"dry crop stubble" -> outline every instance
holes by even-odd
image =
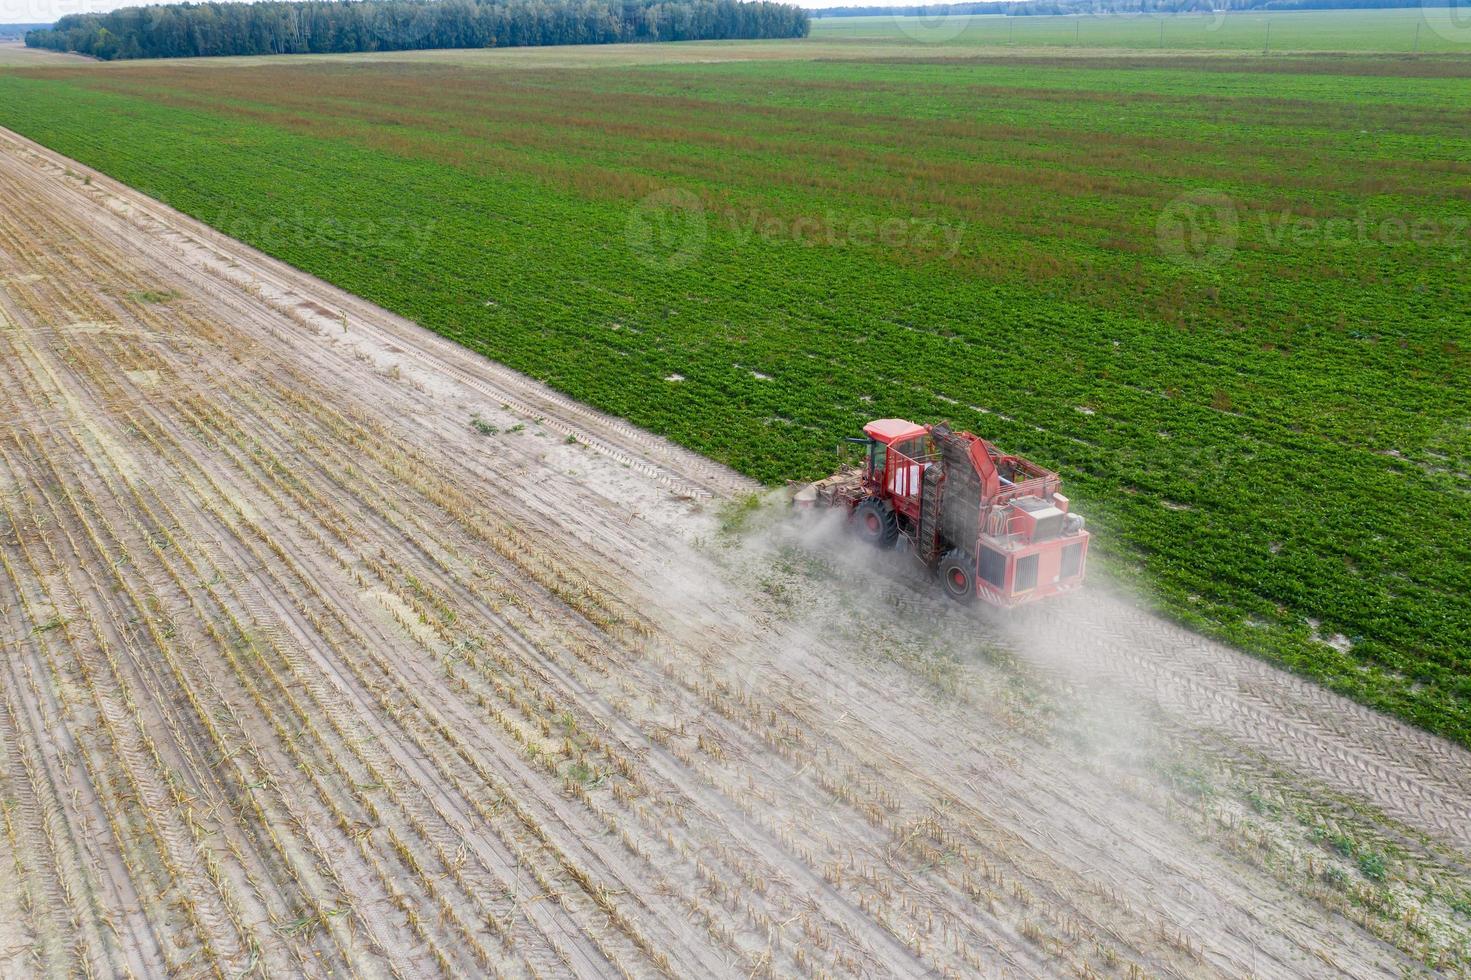
[[[310,972],[729,974],[1135,971],[1199,975],[1296,968],[1310,956],[1364,976],[1453,952],[1465,925],[1417,938],[1387,925],[1403,908],[1349,922],[1286,860],[1307,836],[1290,817],[1271,825],[1285,839],[1257,863],[1228,850],[1216,810],[1160,774],[1156,755],[1071,744],[1107,719],[1058,724],[1078,695],[980,622],[947,615],[909,580],[866,576],[865,555],[802,556],[832,545],[753,529],[722,545],[718,501],[751,485],[634,428],[585,409],[95,177],[88,185],[47,154],[13,141],[0,157],[0,180],[34,207],[6,214],[2,470],[10,476],[0,553],[16,599],[3,606],[7,641],[21,651],[3,733],[8,831],[27,902],[16,918],[36,966],[141,976],[172,963]],[[1241,734],[1190,707],[1215,700],[1230,680],[1204,678],[1182,706],[1122,682],[1119,693],[1170,717],[1169,739],[1205,750]],[[1200,778],[1224,801],[1234,779],[1301,797],[1351,828],[1365,822],[1304,781],[1274,780],[1227,753]],[[1460,756],[1409,766],[1412,732],[1386,750],[1384,779],[1433,788]],[[1455,864],[1390,821],[1382,832],[1451,883]],[[1163,657],[1185,634],[1148,617],[1127,627]],[[1232,932],[1265,896],[1279,913],[1248,947]],[[1446,901],[1395,858],[1392,881],[1435,911]],[[206,347],[254,354],[213,383]],[[129,299],[147,291],[178,293],[165,304]],[[1284,685],[1283,715],[1307,697]],[[77,321],[118,327],[75,335]],[[1322,715],[1352,710],[1329,698]]]
[[[833,442],[867,419],[877,395],[889,412],[956,421],[1059,467],[1102,536],[1097,557],[1180,620],[1453,739],[1463,727],[1465,597],[1454,535],[1466,495],[1437,465],[1436,428],[1464,415],[1461,249],[1447,232],[1433,242],[1340,239],[1343,226],[1454,228],[1464,214],[1459,143],[1465,122],[1453,96],[1465,68],[1453,59],[1354,56],[978,55],[960,62],[931,59],[928,46],[900,45],[887,61],[674,64],[625,70],[506,69],[438,60],[271,62],[245,71],[151,64],[6,76],[30,130],[262,246],[580,397],[769,480],[820,472]],[[652,194],[679,195],[663,217],[704,215],[704,227],[661,220],[670,247],[651,266],[638,204]],[[961,232],[957,247],[924,247],[917,230],[891,248],[876,230],[906,218]],[[1236,227],[1229,249],[1196,216],[1229,203]],[[131,120],[128,140],[97,137],[119,112]],[[923,365],[924,386],[894,375],[896,364]],[[382,178],[348,196],[339,191],[361,172]],[[1186,216],[1205,262],[1183,247]],[[292,316],[317,326],[319,313],[300,307]],[[1228,460],[1201,473],[1199,458]]]

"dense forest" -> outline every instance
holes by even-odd
[[[808,13],[791,4],[734,0],[336,0],[308,0],[304,2],[192,3],[126,8],[108,13],[67,15],[49,29],[27,32],[26,45],[111,59],[342,52],[441,48],[463,48],[806,36],[809,28]]]
[[[974,2],[949,4],[834,7],[810,12],[815,17],[895,16],[934,16],[942,14],[1032,15],[1181,13],[1218,10],[1241,11],[1276,11],[1330,9],[1362,9],[1455,6],[1458,0],[1014,0],[981,0]]]

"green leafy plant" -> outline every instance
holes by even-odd
[[[1464,221],[1459,67],[1437,59],[1397,62],[1344,55],[1262,74],[1259,58],[1199,63],[1165,55],[1125,72],[1093,61],[761,61],[561,72],[537,85],[468,64],[422,70],[279,63],[249,72],[13,70],[0,77],[0,123],[155,195],[227,233],[572,395],[773,484],[830,472],[837,443],[875,416],[947,419],[1063,472],[1066,492],[1096,532],[1095,571],[1136,587],[1162,612],[1378,708],[1471,745],[1471,559],[1460,542],[1471,508],[1471,341]],[[1192,264],[1163,253],[1158,225],[1172,203],[1207,187],[1234,209],[1236,238],[1221,261]],[[690,264],[676,267],[630,244],[630,223],[671,187],[702,221]],[[375,94],[371,120],[360,107],[366,72]],[[1432,232],[1416,245],[1396,222]],[[1394,133],[1391,143],[1365,141],[1363,131]]]

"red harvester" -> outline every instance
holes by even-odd
[[[935,572],[946,594],[964,604],[976,599],[1007,609],[1079,588],[1085,575],[1089,536],[1082,517],[1069,512],[1069,500],[1059,492],[1060,476],[1020,457],[1006,454],[970,432],[954,432],[945,424],[928,426],[898,419],[879,419],[863,427],[868,447],[867,462],[802,488],[794,497],[795,507],[843,509],[856,535],[883,549],[902,542],[923,565]]]

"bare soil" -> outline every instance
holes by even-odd
[[[833,527],[793,523],[778,501],[750,509],[736,503],[759,489],[715,464],[586,407],[224,237],[82,166],[0,130],[0,485],[0,976],[345,975],[1387,976],[1465,973],[1471,960],[1471,755],[1157,619],[1107,589],[1005,620],[950,609],[902,564],[855,551]]]
[[[95,60],[85,56],[26,47],[21,40],[0,41],[0,67],[50,67],[71,65],[98,64]]]

